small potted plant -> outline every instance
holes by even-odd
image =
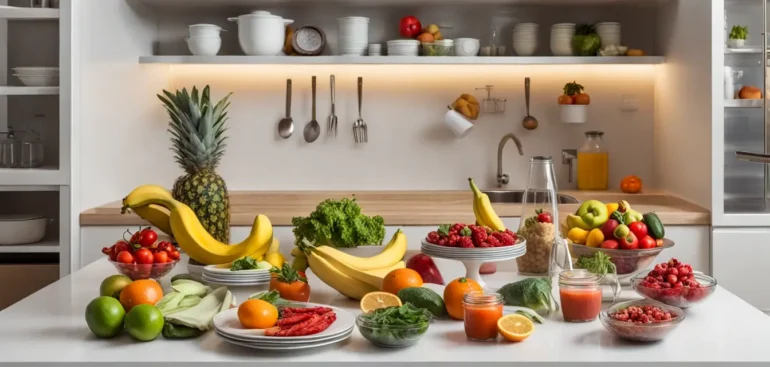
[[[748,26],[742,26],[736,25],[733,26],[729,35],[728,47],[733,48],[740,48],[744,47],[748,34]]]
[[[585,123],[587,119],[587,108],[591,101],[590,97],[587,93],[583,93],[585,88],[574,81],[573,82],[565,84],[563,91],[564,93],[558,97],[558,104],[560,105],[561,119],[563,123]]]

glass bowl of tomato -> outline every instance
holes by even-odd
[[[618,279],[622,281],[629,279],[651,265],[655,259],[663,250],[674,246],[674,242],[663,238],[661,246],[647,249],[625,250],[627,249],[608,249],[597,247],[590,247],[574,243],[570,243],[570,253],[573,258],[578,259],[583,256],[592,257],[598,252],[602,252],[610,257],[610,261],[616,266],[617,274]]]
[[[648,271],[637,274],[629,280],[634,290],[639,294],[648,299],[654,300],[672,306],[682,308],[688,308],[701,303],[707,299],[716,289],[717,283],[716,279],[699,272],[693,272],[692,277],[694,284],[677,288],[663,288],[658,284],[647,282]]]
[[[132,280],[147,279],[159,279],[166,275],[179,263],[179,259],[163,263],[142,264],[136,263],[125,263],[114,261],[107,259],[118,271],[120,273],[127,276]]]
[[[602,311],[599,316],[600,321],[606,329],[621,338],[641,342],[652,342],[662,340],[685,319],[685,313],[682,309],[655,301],[644,299],[617,303]]]

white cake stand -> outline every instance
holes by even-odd
[[[423,239],[421,249],[422,253],[432,257],[459,261],[463,263],[466,269],[466,278],[476,281],[482,288],[487,289],[486,284],[480,274],[480,269],[482,264],[490,262],[500,262],[515,259],[526,254],[526,240],[520,239],[512,246],[492,248],[464,248],[446,247],[430,244]]]

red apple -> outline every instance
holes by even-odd
[[[609,239],[611,240],[606,240],[601,244],[601,248],[608,249],[618,249],[619,247],[619,242],[613,239]]]
[[[613,234],[615,229],[619,224],[618,220],[612,219],[608,219],[600,228],[600,229],[604,235],[605,238],[614,238],[614,234]]]
[[[413,38],[419,35],[421,31],[422,27],[420,21],[416,17],[412,16],[404,16],[400,21],[399,29],[401,36],[409,38]]]

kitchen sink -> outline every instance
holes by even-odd
[[[492,190],[484,192],[489,196],[491,203],[523,203],[524,199],[524,190]],[[557,194],[558,202],[560,204],[578,204],[579,202],[577,199],[571,196],[562,194]],[[542,193],[530,192],[529,195],[528,202],[540,201],[544,201],[538,197]]]

